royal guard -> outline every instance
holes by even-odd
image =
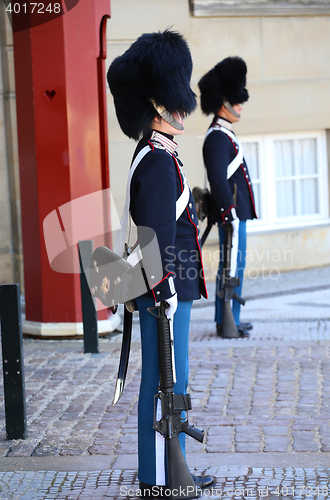
[[[184,132],[183,119],[195,109],[196,98],[190,87],[192,68],[192,59],[187,43],[181,34],[167,30],[141,35],[124,54],[116,58],[111,64],[107,75],[119,124],[123,132],[129,137],[139,141],[133,156],[130,174],[130,186],[128,190],[130,215],[136,226],[151,228],[157,236],[162,265],[162,277],[157,280],[153,274],[146,272],[149,291],[135,300],[139,315],[142,352],[142,368],[138,410],[138,476],[143,498],[159,497],[159,487],[170,484],[167,469],[165,439],[154,427],[154,398],[160,386],[157,318],[149,312],[159,303],[167,303],[166,315],[173,329],[176,382],[174,386],[174,394],[186,394],[188,382],[189,325],[192,302],[207,296],[203,272],[196,210],[193,198],[184,174],[182,161],[178,158],[176,138]],[[193,477],[193,483],[202,488],[212,486],[213,477]],[[185,434],[181,433],[179,438],[183,455],[185,447]],[[123,251],[123,242],[114,250],[118,253]]]
[[[232,129],[234,124],[240,120],[242,111],[242,104],[247,101],[249,96],[246,88],[246,80],[247,68],[245,63],[240,57],[228,57],[220,62],[201,78],[198,85],[200,90],[201,108],[205,115],[213,114],[213,119],[204,141],[203,148],[203,156],[211,191],[214,211],[219,229],[220,258],[216,284],[216,295],[215,318],[218,336],[226,338],[240,338],[249,336],[249,331],[253,326],[249,323],[240,323],[240,312],[241,304],[245,301],[240,300],[246,259],[246,220],[257,218],[256,213],[251,179],[243,153],[242,146]],[[224,302],[226,282],[236,282],[234,289],[234,296],[239,300],[232,300],[232,314],[236,327],[234,331],[229,334],[223,323]],[[230,249],[231,257],[228,267],[228,281],[223,270],[226,251],[226,234],[231,234],[232,243]]]

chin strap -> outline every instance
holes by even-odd
[[[223,104],[230,113],[237,118],[240,118],[240,116],[235,110],[230,103],[226,100],[222,102],[224,103]]]
[[[181,131],[184,130],[184,126],[175,119],[174,116],[163,106],[159,105],[158,106],[154,100],[150,100],[154,108],[157,112],[168,124],[172,126],[176,129]]]

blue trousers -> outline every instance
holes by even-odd
[[[165,439],[157,432],[153,428],[154,395],[158,393],[159,380],[158,336],[157,319],[147,311],[147,307],[154,307],[154,299],[141,297],[137,299],[139,313],[141,336],[142,362],[142,368],[140,390],[138,406],[138,476],[140,481],[153,485],[163,485],[168,484],[166,473],[166,460]],[[189,374],[189,326],[192,301],[179,301],[177,310],[174,316],[173,327],[176,376],[177,380],[174,389],[174,394],[186,394],[187,390]],[[185,434],[181,433],[179,437],[182,450],[185,454]]]
[[[219,223],[219,243],[220,255],[219,266],[216,281],[215,313],[215,322],[222,325],[222,318],[223,302],[218,295],[216,291],[221,290],[222,284],[222,273],[225,251],[224,247],[225,239],[225,231]],[[245,265],[246,261],[246,221],[239,221],[239,235],[237,259],[237,269],[236,274],[240,279],[240,285],[234,288],[235,293],[240,296],[242,289]],[[237,326],[240,322],[240,313],[241,305],[236,300],[232,300],[232,308],[234,319]]]

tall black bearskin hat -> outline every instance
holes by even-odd
[[[166,110],[170,113],[178,112],[182,114],[189,114],[196,108],[196,96],[190,88],[190,81],[192,70],[192,59],[187,43],[181,34],[168,30],[157,32],[142,34],[124,54],[114,59],[108,70],[107,77],[110,90],[113,96],[116,113],[121,129],[127,136],[136,140],[147,133],[150,123],[157,113],[155,109],[161,114],[161,110]]]
[[[226,100],[232,105],[245,102],[249,97],[247,89],[245,88],[246,82],[247,67],[245,62],[239,57],[228,57],[223,60],[202,77],[198,84],[201,94],[201,107],[204,114],[208,115],[212,113],[216,114]]]

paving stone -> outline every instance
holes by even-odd
[[[330,452],[330,321],[320,319],[317,301],[330,299],[329,288],[309,292],[308,287],[321,282],[329,287],[330,271],[330,267],[319,270],[286,273],[275,283],[243,281],[249,297],[267,292],[278,295],[248,300],[241,316],[253,321],[254,326],[249,341],[220,340],[214,333],[214,305],[203,300],[195,303],[192,312],[190,343],[190,390],[194,400],[190,421],[207,432],[204,445],[190,440],[187,447],[195,453],[230,454],[285,452],[295,457],[311,452]],[[24,339],[27,409],[29,436],[24,442],[6,442],[4,404],[0,400],[0,456],[71,456],[122,454],[135,454],[137,443],[137,402],[140,373],[140,351],[137,319],[134,314],[132,347],[124,394],[115,408],[111,405],[120,349],[119,334],[100,339],[100,356],[83,355],[81,341],[39,341]],[[24,474],[15,473],[0,476],[0,483],[8,489],[0,493],[0,499],[13,500],[18,492],[22,500],[33,490],[35,499],[120,498],[119,484],[137,485],[136,471],[119,470],[107,472],[99,477],[93,471],[69,475],[59,491],[64,476],[53,471]],[[219,467],[211,469],[224,489],[250,486],[254,489],[251,498],[258,498],[258,485],[268,486],[278,484],[303,488],[320,486],[329,487],[328,469],[278,468],[246,468],[242,477],[238,468]],[[299,287],[307,291],[285,295]],[[298,302],[309,303],[314,307],[298,306]],[[313,498],[326,498],[314,491]],[[272,494],[268,498],[289,498]],[[0,378],[0,395],[4,389]],[[297,492],[291,498],[302,498]]]
[[[248,452],[252,453],[253,452],[259,452],[260,450],[260,443],[256,442],[255,443],[249,442],[240,442],[235,444],[235,452],[244,452],[242,453]]]
[[[291,445],[289,438],[285,436],[266,436],[265,439],[264,447],[263,451],[266,452],[284,452],[289,451],[290,443]]]
[[[286,436],[288,432],[288,428],[287,426],[279,425],[268,425],[270,426],[265,426],[263,427],[263,431],[267,437],[267,435],[283,436]]]

